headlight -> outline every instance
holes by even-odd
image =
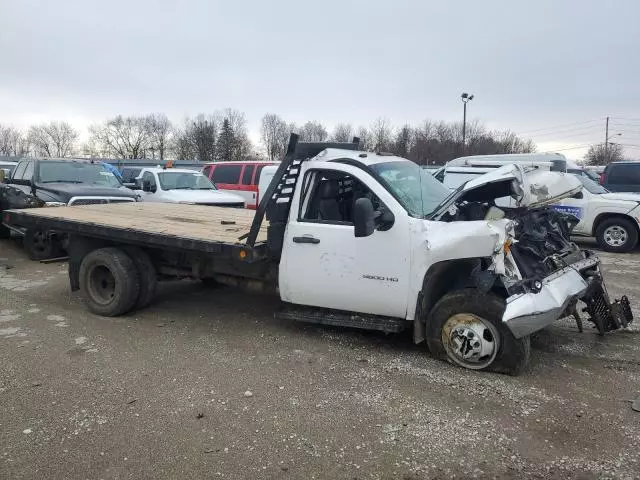
[[[45,202],[45,206],[48,207],[53,207],[66,206],[67,204],[63,202],[58,202],[54,201],[52,202]]]

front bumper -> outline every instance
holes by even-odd
[[[610,303],[598,269],[599,261],[596,256],[590,256],[558,271],[542,280],[540,290],[535,293],[531,292],[514,295],[507,298],[505,311],[502,320],[516,338],[524,337],[544,328],[558,319],[571,314],[578,316],[575,306],[578,300],[583,300],[587,304],[586,308],[601,334],[606,330],[601,325],[610,325],[625,326],[633,320],[627,299],[623,297],[622,303],[625,308],[621,308],[621,302]]]

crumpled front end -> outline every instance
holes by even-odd
[[[594,323],[600,334],[629,325],[633,318],[627,297],[611,302],[601,274],[598,257],[590,251],[581,250],[569,240],[569,234],[575,223],[574,218],[546,208],[522,213],[515,219],[514,240],[503,260],[508,264],[514,262],[517,275],[503,275],[502,279],[508,295],[502,320],[516,338],[527,336],[564,317],[573,316],[582,332],[582,320],[578,311],[578,301],[585,303],[582,311],[589,314],[589,320]]]

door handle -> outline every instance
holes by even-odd
[[[310,236],[303,236],[301,237],[293,237],[293,242],[296,243],[316,244],[320,244],[320,240],[314,237]]]

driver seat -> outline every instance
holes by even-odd
[[[320,185],[319,192],[320,200],[318,206],[318,220],[335,221],[342,221],[343,219],[340,211],[338,199],[337,198],[339,194],[339,185],[337,180],[333,179],[328,179]]]

